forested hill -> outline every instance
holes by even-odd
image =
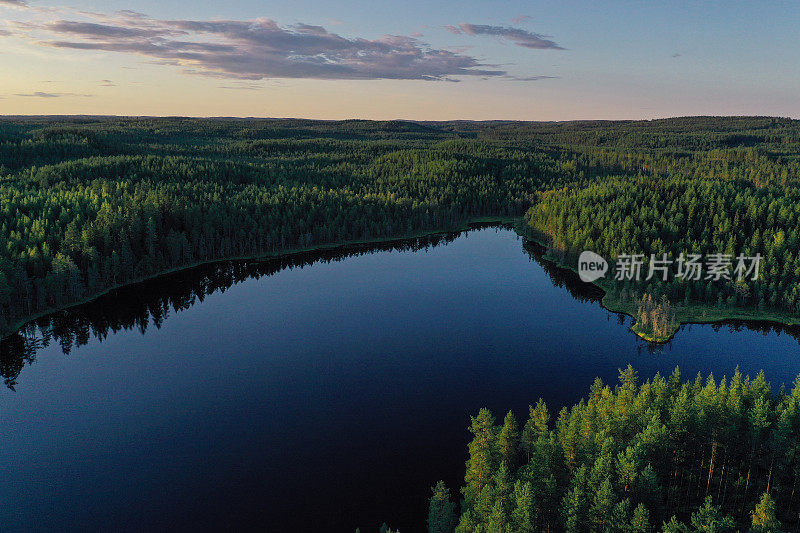
[[[678,368],[668,377],[657,375],[641,384],[638,373],[630,366],[620,371],[619,382],[614,388],[596,379],[587,398],[553,416],[541,399],[531,409],[522,423],[510,411],[499,425],[490,411],[483,409],[471,419],[469,452],[464,483],[458,498],[441,481],[434,487],[428,519],[429,531],[436,533],[523,532],[613,533],[766,532],[797,531],[800,526],[798,502],[798,442],[800,427],[800,377],[791,391],[773,391],[762,373],[752,379],[736,371],[730,379],[699,376],[685,382]],[[460,499],[460,516],[455,502]]]
[[[734,293],[725,288],[700,295],[697,288],[675,294],[735,306],[769,306],[797,313],[797,299],[792,287],[800,273],[794,262],[798,256],[797,213],[794,198],[800,160],[800,122],[786,119],[706,117],[637,122],[582,122],[558,123],[474,122],[419,123],[403,122],[146,118],[80,118],[11,118],[0,121],[0,332],[7,333],[28,317],[97,295],[106,289],[180,267],[221,258],[269,254],[331,244],[396,237],[461,227],[469,220],[484,217],[520,217],[535,205],[528,219],[569,246],[607,243],[594,234],[609,235],[579,210],[606,206],[602,187],[609,187],[645,231],[638,238],[664,241],[686,235],[703,224],[711,242],[732,227],[777,257],[762,284]],[[645,210],[647,202],[666,200],[630,193],[631,187],[651,190],[657,185],[675,197],[697,196],[695,211],[715,214],[701,218],[678,217],[680,202]],[[592,240],[582,237],[582,224],[594,229]],[[612,224],[613,236],[625,229]]]

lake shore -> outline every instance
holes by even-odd
[[[27,325],[46,316],[86,304],[117,290],[170,274],[206,265],[231,261],[254,261],[271,259],[318,251],[355,248],[378,244],[403,241],[435,235],[465,231],[478,224],[506,224],[511,226],[517,234],[541,246],[546,250],[542,257],[559,268],[571,271],[577,275],[577,268],[552,252],[546,238],[527,227],[522,217],[499,216],[495,217],[475,217],[458,226],[389,237],[324,244],[269,253],[211,259],[168,269],[121,284],[115,285],[83,299],[63,306],[50,308],[19,320],[6,331],[0,333],[0,340],[17,333]],[[735,320],[771,323],[787,326],[800,326],[800,317],[776,310],[752,310],[727,306],[720,307],[703,304],[674,304],[677,327],[663,335],[656,335],[642,329],[637,321],[629,329],[642,339],[653,344],[663,344],[669,342],[685,324],[702,324],[719,323]],[[590,284],[603,290],[604,294],[600,301],[601,306],[609,311],[629,316],[635,320],[637,311],[636,302],[614,298],[610,280],[600,279]]]
[[[511,224],[519,234],[520,217],[501,216],[494,217],[475,217],[455,227],[421,231],[397,236],[370,239],[346,241],[285,250],[263,254],[258,254],[210,259],[163,270],[153,274],[137,278],[124,283],[114,285],[108,288],[79,300],[62,306],[52,307],[19,319],[15,322],[5,331],[0,331],[0,341],[18,332],[32,322],[50,315],[86,304],[117,290],[134,285],[166,275],[196,268],[201,266],[232,261],[254,261],[278,258],[318,251],[353,248],[409,240],[436,235],[465,231],[478,224]]]
[[[745,321],[771,323],[787,326],[800,326],[800,317],[783,311],[770,309],[761,310],[727,306],[713,306],[705,304],[681,304],[673,304],[677,326],[663,335],[656,335],[642,329],[638,322],[634,322],[630,329],[643,340],[655,344],[663,344],[669,342],[685,324],[710,324],[731,321]],[[637,310],[636,302],[614,298],[612,288],[612,282],[602,278],[590,284],[603,290],[604,294],[600,302],[602,307],[612,312],[624,314],[636,320]],[[515,227],[518,233],[546,249],[543,258],[558,267],[578,274],[576,266],[565,261],[552,251],[546,238],[526,226],[521,220]]]

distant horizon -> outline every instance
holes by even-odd
[[[282,117],[260,116],[228,116],[220,115],[216,116],[188,115],[135,115],[85,114],[0,114],[0,120],[13,119],[62,119],[79,118],[102,119],[186,119],[209,120],[270,120],[279,121],[286,120],[322,122],[349,122],[353,121],[376,122],[446,123],[453,122],[467,122],[482,123],[499,122],[522,123],[572,123],[595,122],[652,122],[693,118],[728,118],[732,119],[737,118],[745,119],[764,118],[796,121],[800,119],[788,116],[766,115],[681,115],[652,118],[612,119],[597,118],[550,120],[520,119],[469,119],[459,118],[436,120],[404,118],[363,118],[357,117],[330,119],[309,117],[292,116]]]
[[[721,4],[676,0],[668,3],[590,2],[583,0],[543,0],[534,6],[522,0],[493,4],[482,2],[426,2],[419,0],[375,4],[361,0],[346,0],[332,4],[309,0],[291,2],[236,0],[221,5],[211,0],[198,0],[190,5],[143,0],[108,0],[101,5],[89,0],[0,0],[0,60],[7,75],[0,79],[0,115],[57,115],[227,117],[307,117],[313,120],[394,120],[438,121],[471,120],[573,121],[578,120],[647,120],[686,116],[771,116],[800,118],[800,35],[794,22],[800,19],[800,4],[732,1]]]

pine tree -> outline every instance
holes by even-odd
[[[514,489],[514,509],[512,513],[512,522],[515,532],[522,533],[529,533],[534,531],[534,513],[533,494],[530,482],[516,481]]]
[[[638,470],[636,456],[634,448],[628,446],[625,451],[618,452],[616,464],[618,475],[618,482],[623,488],[626,494],[632,489],[632,485],[636,481]]]
[[[504,462],[511,471],[517,467],[517,462],[519,443],[519,435],[518,424],[513,414],[510,410],[505,417],[503,425],[497,437],[497,445],[500,460]]]
[[[432,488],[432,496],[429,502],[429,509],[427,522],[429,533],[453,533],[456,523],[456,504],[450,501],[450,492],[443,481],[438,481],[436,485]]]
[[[564,497],[561,506],[565,532],[570,533],[578,533],[586,530],[586,526],[588,522],[588,504],[586,491],[587,475],[586,465],[582,465],[575,474],[570,488]]]
[[[650,509],[655,509],[661,503],[662,491],[657,474],[650,463],[638,474],[635,485],[637,497]]]
[[[723,533],[727,531],[733,531],[735,528],[735,523],[733,519],[730,515],[725,515],[718,506],[713,505],[712,497],[708,496],[705,500],[704,505],[697,510],[691,517],[691,525],[697,530],[701,532],[718,533]]]
[[[543,436],[547,434],[550,417],[547,407],[544,401],[540,398],[535,406],[529,406],[529,417],[524,426],[521,439],[523,448],[530,458],[535,443]]]
[[[774,533],[780,531],[782,527],[776,516],[775,502],[769,494],[765,492],[754,510],[751,514],[752,520],[752,530],[757,533]]]
[[[615,504],[615,497],[611,481],[607,477],[600,485],[594,495],[594,499],[591,507],[590,514],[592,522],[595,531],[605,531],[612,520],[612,514]]]
[[[649,512],[647,508],[644,504],[641,503],[635,508],[631,522],[630,533],[650,533],[651,529]]]
[[[496,467],[496,449],[495,445],[496,437],[494,424],[495,420],[491,413],[488,409],[483,408],[479,412],[477,417],[473,417],[469,431],[475,436],[469,445],[469,458],[466,464],[465,486],[462,490],[467,506],[471,506],[476,500],[485,486],[491,482],[493,472]]]
[[[629,530],[631,519],[631,504],[630,499],[626,498],[616,504],[613,508],[609,525],[609,531],[613,533],[627,533]]]
[[[502,462],[494,475],[492,480],[491,491],[493,500],[501,505],[505,514],[510,514],[513,504],[513,496],[514,486],[511,474],[504,461]]]
[[[500,502],[497,502],[493,508],[487,520],[485,531],[488,533],[507,533],[508,521],[506,515]]]
[[[689,533],[690,529],[683,523],[678,521],[674,514],[669,521],[664,523],[662,527],[662,533]]]

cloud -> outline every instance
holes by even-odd
[[[488,35],[511,41],[518,46],[531,49],[548,49],[561,50],[565,49],[545,36],[527,31],[522,29],[502,26],[480,25],[461,23],[458,28],[452,26],[446,27],[449,31],[452,28],[471,36]]]
[[[88,94],[64,93],[50,93],[38,91],[31,93],[20,93],[13,95],[19,97],[25,97],[48,98],[73,97],[94,97],[94,95]]]
[[[28,5],[27,1],[25,0],[0,0],[0,6],[7,5],[13,6],[16,7],[27,7]]]
[[[680,58],[682,54],[678,53],[674,53],[670,56],[673,58]]]
[[[453,25],[447,25],[443,27],[451,33],[456,35],[460,35],[462,32],[459,28]]]
[[[100,80],[101,84],[101,86],[106,87],[115,87],[116,85],[112,80],[104,79],[105,80]]]
[[[251,20],[160,20],[130,10],[109,15],[82,12],[82,20],[46,20],[35,23],[17,23],[13,29],[35,44],[54,48],[87,51],[101,51],[142,56],[155,63],[179,67],[188,73],[214,77],[247,80],[278,78],[344,79],[351,80],[398,79],[413,80],[456,80],[462,77],[501,77],[508,73],[467,54],[431,46],[412,36],[388,35],[375,39],[340,36],[319,25],[301,24],[282,26],[270,19],[262,18]]]
[[[155,29],[128,27],[110,25],[86,22],[78,22],[61,20],[46,25],[45,29],[57,34],[70,35],[96,40],[121,39],[130,39],[153,38],[173,34],[184,34],[187,32],[176,32],[165,29]]]
[[[511,19],[511,23],[514,24],[519,24],[527,22],[531,20],[531,16],[527,15],[520,15]]]
[[[522,77],[509,75],[507,78],[517,81],[536,81],[548,79],[558,79],[558,76],[552,76],[542,75]]]
[[[222,86],[218,86],[219,89],[232,90],[244,90],[251,91],[263,89],[264,87],[260,85],[254,84],[248,84],[246,85]]]

